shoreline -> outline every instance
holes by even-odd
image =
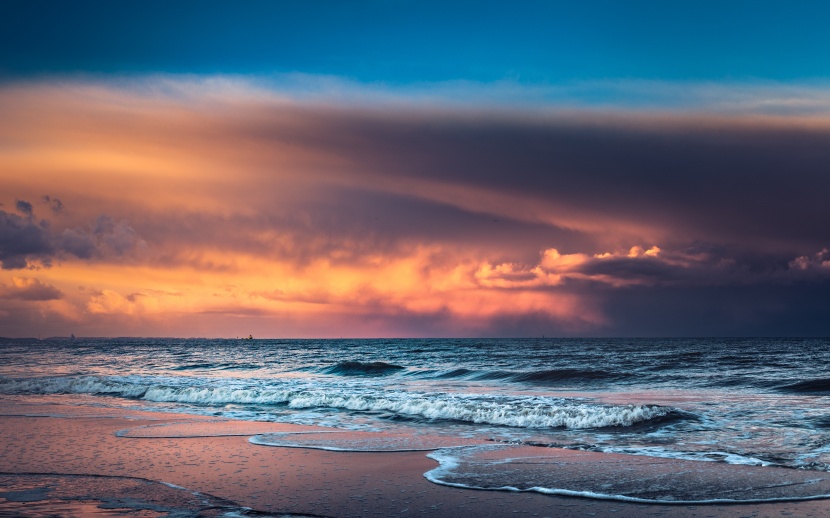
[[[435,484],[423,476],[439,464],[426,456],[430,451],[350,452],[253,444],[247,438],[264,433],[328,431],[317,427],[229,420],[204,416],[61,404],[61,396],[35,397],[0,397],[0,470],[8,480],[34,473],[54,477],[108,477],[125,480],[131,478],[171,485],[265,513],[339,517],[411,515],[457,518],[461,516],[612,516],[625,517],[660,516],[821,516],[830,514],[830,499],[759,503],[677,504],[639,503],[510,491],[468,489]]]

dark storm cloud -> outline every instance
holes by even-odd
[[[107,255],[124,256],[142,245],[143,241],[133,228],[124,220],[117,221],[108,215],[100,215],[93,225],[91,230],[91,234],[97,242],[99,252]]]
[[[102,215],[90,226],[65,229],[59,233],[54,231],[46,221],[35,222],[32,204],[18,199],[16,206],[26,217],[0,210],[0,261],[4,270],[21,269],[38,265],[47,267],[51,266],[52,260],[67,254],[82,259],[121,257],[147,245],[126,221],[117,221],[106,215]]]
[[[67,229],[52,238],[60,250],[82,259],[104,258],[111,257],[120,258],[128,255],[146,246],[146,244],[129,223],[124,220],[117,220],[107,215],[100,215],[92,224],[87,226]]]
[[[0,261],[3,269],[15,269],[26,268],[29,260],[36,260],[48,261],[54,253],[54,249],[47,225],[40,223],[35,223],[32,219],[30,210],[26,218],[15,214],[0,210]],[[26,202],[17,201],[18,207]],[[30,209],[32,205],[26,204]]]
[[[683,249],[699,242],[729,247],[730,253],[754,258],[743,263],[784,262],[819,251],[830,244],[830,233],[824,223],[830,216],[824,193],[830,192],[830,176],[823,172],[830,159],[830,125],[808,118],[730,117],[665,114],[528,113],[521,110],[483,110],[477,113],[459,108],[397,106],[373,108],[259,101],[237,107],[232,115],[193,113],[199,124],[189,128],[185,145],[208,155],[219,151],[202,147],[201,134],[213,142],[221,135],[227,148],[249,149],[248,157],[264,165],[259,170],[240,171],[240,181],[276,195],[272,204],[258,202],[256,216],[225,213],[223,227],[238,226],[238,232],[223,233],[207,227],[208,216],[198,213],[180,214],[194,223],[179,233],[182,240],[209,241],[238,250],[268,251],[256,238],[243,243],[245,236],[267,229],[280,230],[284,236],[318,236],[336,249],[338,241],[380,250],[408,241],[468,244],[504,260],[531,262],[540,251],[552,247],[568,252],[600,253],[636,245]],[[278,156],[286,148],[304,153],[315,195],[290,198],[279,193],[301,177],[273,173],[286,168]],[[179,216],[155,225],[160,237],[175,242]],[[319,246],[322,240],[295,239],[297,245]],[[160,137],[175,129],[158,127]],[[283,249],[286,257],[300,248]],[[326,253],[320,247],[309,253]],[[334,157],[329,163],[318,157]]]
[[[600,278],[624,284],[640,284],[657,286],[678,285],[713,285],[736,284],[751,282],[765,282],[786,273],[789,269],[786,261],[767,256],[763,257],[766,264],[762,266],[758,257],[742,257],[724,249],[709,250],[704,252],[699,245],[678,250],[662,250],[654,256],[630,256],[596,257],[588,260],[572,271],[588,278]]]
[[[194,212],[176,212],[150,217],[137,215],[136,225],[141,224],[141,236],[166,250],[181,251],[203,248],[219,248],[261,256],[271,256],[298,264],[304,264],[319,258],[329,258],[338,263],[359,263],[379,254],[394,255],[407,248],[421,244],[463,245],[469,253],[501,260],[522,260],[528,262],[538,260],[539,250],[551,242],[566,242],[575,247],[592,246],[592,239],[583,233],[550,225],[473,212],[444,203],[395,193],[384,193],[356,187],[340,187],[336,189],[320,188],[328,194],[319,199],[284,200],[277,206],[264,207],[256,213],[223,215]],[[498,250],[494,250],[494,242],[499,243]]]
[[[817,282],[768,283],[722,286],[673,286],[656,289],[641,286],[605,291],[598,294],[604,311],[612,325],[596,331],[600,335],[636,336],[830,336],[830,299],[826,296],[830,291],[830,277]]]
[[[16,200],[16,207],[17,211],[23,214],[28,218],[34,218],[33,211],[33,207],[31,203],[23,200]]]
[[[655,229],[664,237],[677,242],[705,241],[738,243],[756,249],[798,249],[806,253],[826,246],[830,238],[826,222],[830,216],[830,204],[825,202],[830,183],[825,164],[830,163],[830,127],[807,120],[784,121],[775,119],[674,116],[534,116],[518,114],[477,115],[436,110],[419,113],[393,113],[309,110],[303,120],[314,121],[299,129],[263,123],[257,131],[260,138],[289,141],[341,156],[389,181],[413,178],[453,186],[465,186],[516,196],[558,212],[570,212],[575,219],[603,219]],[[285,120],[284,114],[274,113],[273,120]]]
[[[699,281],[701,269],[711,275],[711,268],[699,267],[692,269],[687,267],[683,268],[655,259],[647,259],[616,258],[612,259],[591,261],[577,271],[589,276],[607,276],[615,280],[636,281],[658,284],[664,284],[681,281],[689,281],[697,276]]]

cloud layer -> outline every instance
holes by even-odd
[[[726,334],[830,332],[830,304],[819,295],[830,281],[827,257],[830,179],[830,118],[792,114],[594,110],[530,109],[391,99],[381,103],[290,95],[240,81],[148,78],[127,86],[99,81],[5,85],[0,90],[0,179],[9,198],[0,200],[0,279],[8,291],[25,270],[32,296],[7,296],[0,313],[8,334],[42,334],[31,329],[85,329],[77,334],[273,335],[279,336]]]

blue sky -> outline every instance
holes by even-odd
[[[364,2],[172,2],[162,1],[122,2],[49,2],[26,0],[0,3],[0,74],[6,78],[54,73],[126,73],[271,74],[300,73],[337,76],[360,82],[381,82],[394,85],[459,80],[489,82],[507,79],[530,85],[592,80],[637,79],[672,81],[803,81],[830,77],[830,31],[825,30],[830,11],[828,2],[706,1],[477,2],[372,1]]]

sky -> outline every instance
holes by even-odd
[[[830,34],[825,27],[830,11],[827,2],[440,2],[392,0],[359,2],[6,2],[0,3],[0,336],[325,337],[724,336],[829,336],[830,330]]]

